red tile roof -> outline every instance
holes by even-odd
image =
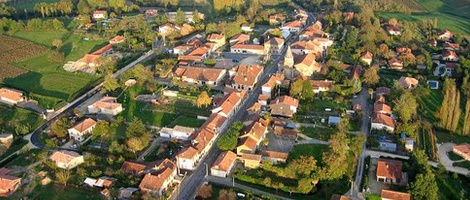
[[[220,170],[225,171],[229,171],[230,169],[230,168],[235,161],[237,157],[237,156],[234,152],[230,151],[225,151],[220,154],[212,167],[212,169]]]
[[[123,42],[125,38],[123,37],[125,36],[116,35],[118,36],[116,36],[109,41],[110,44],[114,44],[118,43]]]
[[[282,80],[284,80],[284,74],[272,74],[269,79],[263,86],[263,87],[267,87],[274,88],[277,84],[281,84]]]
[[[391,110],[390,106],[386,105],[388,104],[382,103],[376,103],[374,106],[374,112],[380,112],[386,114],[391,114],[392,110]]]
[[[410,200],[411,198],[410,194],[408,193],[399,192],[395,191],[387,190],[383,189],[381,192],[381,197],[384,198],[394,200]]]
[[[377,165],[377,170],[376,175],[381,177],[385,177],[390,179],[394,179],[398,180],[401,179],[402,175],[402,162],[397,160],[385,159],[379,159]]]
[[[462,154],[467,155],[470,159],[470,145],[466,143],[462,143],[464,144],[456,145],[453,147],[454,152],[455,150],[460,152]]]
[[[81,133],[85,131],[96,124],[97,122],[94,120],[90,118],[88,118],[84,120],[79,123],[72,128],[74,129]]]
[[[196,156],[199,153],[198,150],[193,147],[188,147],[183,149],[178,153],[177,157],[179,158],[188,159],[193,159],[195,155]]]
[[[0,91],[0,98],[3,98],[14,101],[20,101],[24,98],[23,96],[23,92],[22,92],[18,90],[6,88],[1,88]]]
[[[333,86],[334,82],[335,81],[327,80],[310,80],[310,84],[311,83],[313,89],[326,88],[331,88]]]
[[[302,27],[302,23],[299,21],[295,20],[295,21],[288,22],[283,25],[283,27],[297,28],[301,28]]]
[[[146,165],[139,163],[128,161],[126,161],[122,164],[121,169],[122,170],[128,173],[137,174],[143,172],[147,167]]]
[[[21,178],[20,178],[13,176],[3,174],[1,175],[0,176],[0,195],[8,195],[11,193],[9,192],[15,192],[10,190],[14,190],[17,187],[19,187],[19,185],[21,182]],[[16,187],[15,186],[16,184]]]
[[[395,127],[395,123],[393,119],[393,118],[390,117],[384,114],[377,113],[375,114],[374,114],[371,121],[373,122],[371,123],[377,123],[381,124],[386,125],[393,128]]]
[[[273,151],[264,151],[262,154],[262,155],[270,158],[286,160],[288,157],[288,153]]]
[[[365,52],[363,52],[361,56],[362,58],[367,59],[372,59],[373,58],[373,54],[371,52],[367,51]]]
[[[258,78],[261,74],[263,70],[263,67],[258,65],[254,65],[256,66],[240,66],[235,69],[236,73],[235,75],[232,79],[233,83],[240,85],[253,86],[255,85],[258,80]]]
[[[112,49],[113,45],[111,44],[109,44],[91,53],[93,55],[101,55],[108,51]]]
[[[189,67],[183,72],[182,77],[184,77],[189,78],[194,80],[205,81],[210,81],[215,82],[226,73],[224,69],[211,68],[199,67]]]
[[[289,96],[285,95],[284,96],[280,96],[275,99],[276,100],[271,101],[270,105],[281,103],[283,103],[291,106],[298,107],[299,105],[299,100]]]
[[[260,161],[262,160],[262,156],[257,154],[254,154],[244,153],[241,157],[242,160],[249,160],[256,161]]]
[[[264,46],[262,45],[246,44],[236,44],[231,47],[231,48],[236,49],[242,49],[257,50],[261,50],[261,51],[265,50]]]
[[[73,151],[63,150],[58,150],[60,151],[56,151],[48,158],[55,162],[68,163],[74,159],[81,156],[83,156],[78,153]]]
[[[251,150],[251,151],[255,150],[255,149],[257,145],[257,141],[251,137],[243,137],[245,138],[241,138],[238,143],[237,148],[242,146],[247,148]]]

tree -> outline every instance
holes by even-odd
[[[202,198],[205,199],[210,199],[211,196],[212,198],[212,191],[213,193],[212,185],[208,184],[206,184],[202,185],[202,186],[198,188],[197,192],[197,196]]]
[[[59,48],[63,45],[63,41],[60,39],[54,39],[52,43],[52,46],[56,49],[61,49]]]
[[[310,81],[308,79],[307,81],[303,81],[302,88],[302,97],[307,100],[310,100],[314,98],[314,91]]]
[[[310,156],[305,156],[301,155],[298,159],[294,159],[290,162],[289,163],[286,170],[292,172],[296,173],[297,177],[310,177],[311,173],[316,171],[317,169],[316,160],[314,157]]]
[[[298,79],[292,83],[290,89],[290,95],[293,96],[300,96],[302,94],[302,90],[304,83],[303,85],[303,81],[302,79]]]
[[[128,138],[137,137],[137,138],[142,136],[146,134],[147,132],[147,131],[144,124],[141,120],[137,118],[133,118],[126,130],[126,135]]]
[[[394,26],[396,26],[398,23],[397,19],[393,18],[391,18],[390,20],[389,18],[388,24]]]
[[[197,103],[196,102],[197,106],[198,107],[205,107],[211,104],[212,100],[209,96],[207,92],[208,91],[203,91],[199,96],[198,94]]]
[[[221,191],[220,189],[218,200],[236,200],[237,198],[236,193],[232,190],[222,189]]]
[[[225,135],[221,136],[221,137],[217,143],[217,145],[222,151],[230,150],[230,151],[236,148],[238,142],[238,138],[240,134],[240,132],[243,128],[243,126],[244,126],[242,122],[236,122],[234,123],[233,123],[231,128],[229,129]]]
[[[363,77],[364,79],[364,83],[365,83],[369,86],[373,86],[379,83],[380,77],[378,73],[379,70],[378,67],[374,66],[365,70]]]
[[[213,23],[210,23],[206,25],[205,29],[205,33],[208,34],[213,33],[221,31],[220,30],[217,24]]]
[[[107,137],[110,132],[109,122],[108,124],[108,122],[104,120],[99,120],[101,121],[98,121],[93,130],[93,134],[103,137]]]
[[[183,11],[182,12],[181,8],[178,8],[177,13],[176,11],[175,23],[179,25],[182,25],[185,21],[185,15]]]
[[[363,146],[367,139],[366,135],[363,133],[361,133],[350,139],[349,146],[351,150],[354,154],[355,157],[357,158],[360,154],[363,148]]]
[[[65,138],[63,137],[67,136],[67,128],[70,127],[70,124],[67,118],[61,118],[52,124],[51,129],[52,133],[56,136],[60,138]]]
[[[408,123],[416,113],[417,112],[418,104],[415,97],[414,96],[411,92],[407,91],[405,91],[400,97],[399,99],[394,102],[395,104],[394,110],[398,115],[404,123]]]
[[[456,88],[456,84],[454,79],[446,79],[444,82],[444,88],[443,86],[444,94],[444,98],[442,102],[441,108],[439,110],[439,114],[438,116],[440,120],[439,125],[440,127],[451,131],[456,131],[458,124],[461,112],[460,106],[455,106],[460,104],[460,91]]]
[[[67,182],[68,182],[71,176],[70,172],[66,170],[61,170],[57,172],[56,171],[55,175],[57,182],[64,185],[65,186],[67,186]]]
[[[331,180],[339,178],[345,174],[347,170],[348,163],[347,162],[348,153],[349,149],[348,144],[347,134],[346,134],[348,122],[342,120],[338,126],[338,130],[339,129],[336,133],[332,135],[329,141],[330,145],[329,146],[329,150],[326,152],[324,152],[322,157],[325,164],[325,167],[322,168],[321,177],[324,179]]]
[[[107,74],[103,83],[103,89],[101,91],[102,93],[111,92],[109,91],[114,91],[120,87],[120,86],[116,78],[114,78],[112,74]]]
[[[143,150],[147,145],[144,144],[141,138],[136,137],[132,137],[128,139],[127,138],[126,143],[127,145],[131,151],[135,153],[136,152]]]
[[[438,188],[436,180],[434,175],[431,169],[426,169],[426,171],[417,175],[414,182],[411,183],[409,189],[410,187],[411,194],[414,200],[435,200],[439,199],[438,196]]]
[[[467,96],[466,104],[465,109],[464,124],[463,126],[462,135],[469,135],[470,133],[470,98]]]
[[[196,8],[193,12],[193,20],[195,24],[199,24],[200,22],[199,14],[200,16],[200,14],[198,10]]]

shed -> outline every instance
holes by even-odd
[[[396,152],[397,148],[397,144],[395,143],[383,141],[379,142],[379,149],[384,151],[395,152]]]
[[[339,123],[341,119],[340,117],[334,116],[329,116],[328,119],[328,124],[332,125],[331,124],[335,125],[339,124]]]

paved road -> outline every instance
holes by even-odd
[[[408,156],[395,154],[386,152],[370,150],[371,149],[366,149],[365,152],[366,157],[369,156],[377,158],[380,157],[398,158],[399,159],[409,160],[411,158]]]
[[[464,175],[466,176],[470,174],[470,170],[460,167],[455,167],[452,165],[456,162],[462,162],[460,161],[452,161],[448,156],[448,152],[451,152],[453,149],[454,143],[444,143],[439,145],[438,146],[438,153],[440,162],[444,165],[447,171],[453,172]],[[437,163],[435,162],[429,161],[429,164],[435,167],[437,167]]]
[[[104,83],[101,83],[96,86],[84,94],[55,112],[53,116],[31,133],[25,136],[24,139],[30,140],[29,145],[32,147],[41,148],[45,148],[45,145],[41,143],[39,138],[41,133],[47,128],[55,121],[63,116],[68,112],[71,111],[79,105],[100,91]],[[127,70],[133,67],[139,63],[147,60],[154,54],[154,50],[150,50],[136,60],[117,71],[113,75],[113,77],[117,78],[123,74]]]
[[[234,187],[242,190],[249,191],[255,194],[260,195],[268,195],[275,198],[285,200],[290,200],[290,199],[285,197],[262,191],[257,189],[246,186],[245,185],[239,184],[235,181],[234,185],[231,178],[221,178],[212,176],[208,176],[207,178],[206,176],[206,181],[212,183],[219,184],[217,185],[222,185],[228,187]]]

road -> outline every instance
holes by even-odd
[[[361,126],[361,132],[365,133],[367,137],[369,133],[370,118],[371,112],[371,107],[368,102],[369,95],[368,90],[366,86],[363,86],[363,88],[359,97],[358,96],[363,111],[364,113]],[[347,192],[352,196],[357,198],[357,196],[360,191],[360,187],[364,171],[364,166],[365,158],[367,157],[366,148],[366,143],[364,142],[362,151],[360,157],[358,161],[357,170],[355,180],[353,183],[351,191]]]
[[[240,184],[236,183],[232,183],[232,179],[228,178],[221,178],[212,176],[208,176],[206,179],[207,182],[216,183],[214,184],[222,185],[228,187],[234,187],[242,190],[249,191],[253,193],[261,196],[262,195],[268,195],[277,199],[287,200],[291,200],[290,199],[285,197],[262,191],[257,189],[253,188]]]
[[[39,138],[42,132],[50,126],[54,122],[64,116],[67,112],[71,111],[79,105],[85,101],[90,98],[101,90],[104,82],[102,82],[87,92],[70,103],[61,108],[55,112],[53,116],[51,117],[44,123],[31,133],[23,138],[29,140],[30,146],[38,148],[45,148],[45,145],[41,143]],[[127,70],[133,67],[139,63],[147,60],[153,55],[155,51],[151,50],[146,53],[131,63],[122,68],[114,73],[113,77],[117,78],[123,74]]]
[[[206,166],[212,166],[218,156],[221,152],[216,145],[213,145],[205,156],[201,160],[195,170],[187,177],[183,181],[179,186],[179,193],[175,193],[175,195],[172,195],[170,199],[174,199],[183,200],[193,199],[196,190],[203,181],[206,175]],[[246,113],[245,111],[255,102],[257,101],[257,97],[261,92],[261,85],[269,80],[269,75],[276,72],[278,68],[278,65],[282,57],[277,57],[279,58],[273,60],[273,65],[263,72],[261,76],[260,80],[253,90],[249,92],[245,102],[243,104],[240,109],[236,112],[232,118],[228,119],[230,124],[236,121],[242,121]],[[225,133],[230,126],[226,126],[220,133],[217,137],[216,141]],[[216,144],[216,142],[213,143]]]

